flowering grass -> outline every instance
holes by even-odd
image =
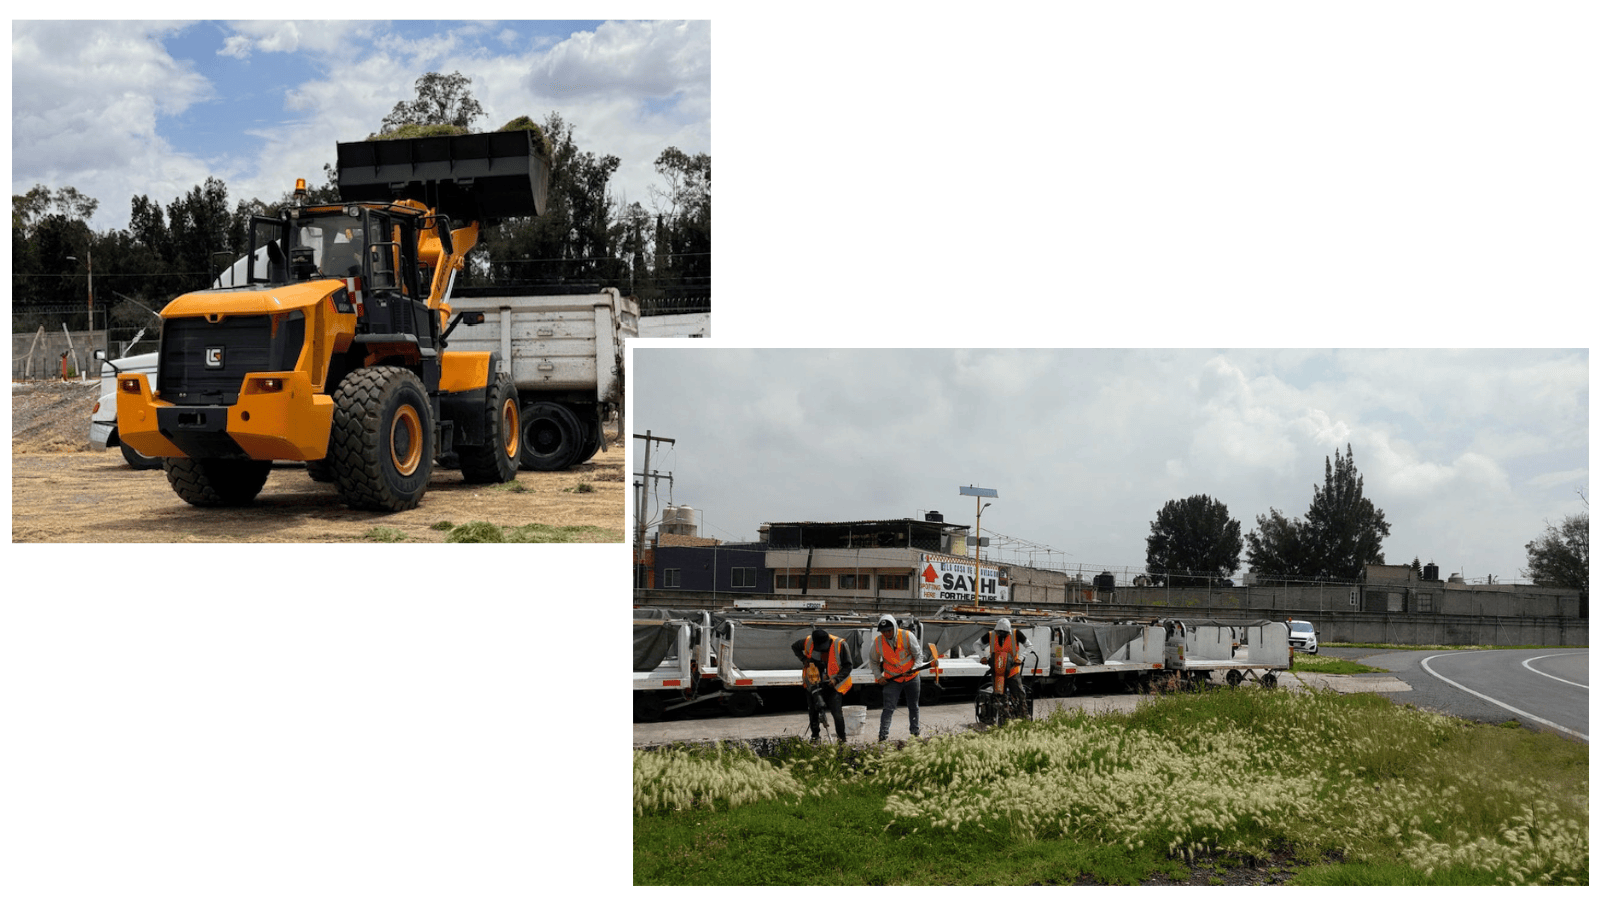
[[[1243,689],[1157,697],[1128,713],[1074,714],[914,742],[902,749],[784,746],[768,757],[726,749],[635,752],[635,883],[645,884],[1137,883],[1158,874],[1182,878],[1198,863],[1240,865],[1288,856],[1295,861],[1295,883],[1478,884],[1587,883],[1587,747],[1545,734],[1477,725],[1405,707],[1373,695]]]

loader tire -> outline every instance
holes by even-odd
[[[426,490],[432,471],[434,451],[434,423],[428,395],[420,379],[410,371],[399,367],[378,366],[358,370],[342,380],[335,394],[335,409],[328,458],[332,463],[337,489],[343,502],[354,509],[394,512],[416,508]]]
[[[323,483],[334,483],[334,475],[330,461],[325,458],[320,460],[308,460],[305,464],[307,474],[314,482]]]
[[[485,444],[477,447],[461,446],[458,451],[460,470],[466,483],[505,483],[514,479],[518,470],[522,436],[518,399],[515,387],[507,374],[501,372],[489,387],[483,413],[485,417]]]
[[[180,498],[193,505],[203,507],[239,506],[250,503],[260,492],[270,474],[271,460],[199,459],[175,457],[164,459],[164,469],[169,483]]]
[[[564,404],[547,401],[539,401],[527,405],[522,411],[522,434],[521,467],[538,471],[554,471],[569,468],[583,448],[584,431],[576,415]]]

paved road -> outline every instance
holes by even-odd
[[[1528,650],[1426,651],[1389,651],[1353,648],[1326,648],[1323,653],[1354,659],[1366,665],[1383,668],[1411,686],[1411,692],[1390,695],[1395,701],[1492,724],[1515,720],[1527,727],[1552,731],[1588,742],[1588,648],[1551,648]]]

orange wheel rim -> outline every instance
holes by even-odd
[[[404,476],[409,476],[416,471],[421,461],[423,440],[420,416],[413,406],[403,406],[398,411],[392,423],[389,443],[392,461],[397,471]]]
[[[502,427],[505,438],[505,450],[508,457],[514,458],[518,455],[520,440],[520,427],[519,414],[516,401],[507,399],[502,407]]]

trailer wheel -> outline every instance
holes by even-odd
[[[547,401],[541,401],[527,404],[522,411],[522,445],[520,461],[523,468],[539,471],[553,471],[569,468],[582,448],[584,438],[582,427],[574,413],[563,404]]]
[[[730,714],[740,717],[748,716],[754,713],[759,709],[761,702],[757,691],[753,690],[740,690],[727,693],[727,707]]]
[[[1230,687],[1237,687],[1243,682],[1243,675],[1239,670],[1235,669],[1227,672],[1226,678],[1227,682]]]
[[[1059,697],[1069,697],[1076,693],[1077,688],[1075,676],[1067,675],[1057,679],[1052,686],[1054,696]]]
[[[426,390],[416,375],[403,368],[381,366],[358,370],[343,379],[336,392],[334,418],[329,453],[340,497],[350,508],[400,512],[417,507],[426,490],[433,466],[434,433],[431,407]]]
[[[665,701],[659,694],[651,693],[645,693],[641,696],[636,696],[634,700],[634,721],[639,722],[649,723],[658,722],[664,715]]]
[[[164,468],[163,459],[159,457],[152,457],[146,456],[124,442],[119,442],[122,455],[130,467],[136,470],[151,470]]]
[[[1273,672],[1267,672],[1261,678],[1261,683],[1265,689],[1274,689],[1277,684],[1277,677]]]
[[[922,685],[919,706],[924,705],[936,705],[940,703],[943,697],[944,690],[941,685],[936,682],[928,682]]]
[[[164,467],[169,483],[180,498],[193,505],[203,507],[237,506],[249,503],[258,495],[270,474],[271,460],[199,459],[175,457],[165,459]]]
[[[522,436],[519,405],[516,390],[508,375],[500,372],[488,389],[484,410],[486,440],[482,447],[460,447],[459,460],[463,479],[468,483],[505,483],[514,479],[518,468]]]
[[[583,444],[570,465],[579,465],[589,461],[599,452],[603,427],[600,413],[597,408],[592,414],[587,414],[582,417],[582,426],[584,434]]]

